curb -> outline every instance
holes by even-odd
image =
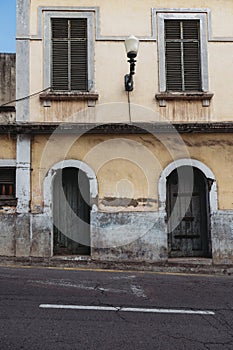
[[[150,273],[150,272],[159,273],[184,274],[210,275],[229,276],[233,276],[233,265],[226,265],[222,264],[214,265],[210,262],[194,260],[188,261],[175,261],[157,262],[149,263],[144,261],[140,262],[126,261],[128,262],[110,261],[100,261],[85,257],[62,257],[42,258],[30,257],[26,258],[16,257],[6,257],[2,256],[0,259],[0,267],[27,267],[44,268],[79,269],[88,270],[88,269],[105,271],[106,270],[128,272],[130,271]]]

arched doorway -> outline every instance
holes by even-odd
[[[209,192],[211,185],[210,179],[207,179],[201,170],[195,167],[189,166],[180,166],[172,171],[167,177],[166,196],[166,207],[168,227],[168,257],[211,257],[210,217]]]
[[[57,170],[53,183],[53,196],[52,200],[53,206],[53,255],[90,255],[90,182],[85,172],[80,169],[73,167],[65,167],[65,168]]]

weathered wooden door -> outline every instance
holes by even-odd
[[[185,166],[183,166],[172,172],[167,179],[167,207],[168,229],[168,249],[170,257],[210,257],[211,251],[210,243],[209,220],[209,195],[207,179],[199,169]]]
[[[90,255],[90,194],[89,181],[85,173],[76,168],[65,168],[62,170],[58,171],[55,177],[53,187],[53,232],[54,239],[53,243],[55,255]]]

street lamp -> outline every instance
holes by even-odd
[[[139,41],[135,36],[131,35],[125,41],[125,46],[127,57],[129,58],[128,62],[130,63],[130,73],[125,75],[124,80],[125,78],[125,91],[133,91],[134,86],[133,77],[134,73],[135,75],[135,67],[136,61],[135,59],[137,56],[139,45]]]

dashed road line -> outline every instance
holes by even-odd
[[[150,313],[171,314],[180,314],[201,315],[215,315],[215,312],[211,311],[203,310],[197,310],[173,309],[151,308],[136,308],[130,307],[98,306],[94,306],[74,305],[70,305],[48,304],[41,304],[40,303],[39,308],[46,309],[60,309],[79,310],[100,311],[104,311],[125,312]]]

